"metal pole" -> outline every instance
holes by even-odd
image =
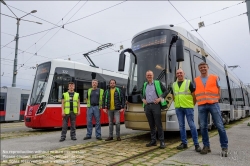
[[[18,50],[18,46],[19,32],[20,19],[18,17],[17,19],[17,32],[15,40],[16,40],[15,52],[14,67],[13,72],[13,76],[12,87],[16,87],[16,82],[17,68],[17,60]]]
[[[248,19],[249,27],[249,33],[250,31],[250,0],[246,0],[247,12]]]

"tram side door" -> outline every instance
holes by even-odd
[[[21,91],[23,91],[19,88],[12,87],[8,87],[7,92],[7,98],[5,121],[15,121],[20,119],[20,111],[21,95]]]

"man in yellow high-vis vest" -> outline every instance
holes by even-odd
[[[70,126],[71,132],[70,131],[71,140],[77,140],[76,137],[76,116],[79,115],[80,115],[80,102],[79,93],[74,92],[75,86],[76,85],[72,82],[69,82],[68,85],[68,92],[63,93],[62,100],[62,112],[63,120],[61,136],[60,142],[64,141],[66,137],[68,125],[68,121],[70,118],[71,128]]]
[[[183,70],[181,69],[176,70],[177,81],[173,83],[173,88],[172,86],[173,91],[174,103],[178,120],[180,133],[181,137],[181,141],[182,143],[176,148],[180,150],[188,148],[187,143],[186,131],[185,126],[185,117],[186,117],[188,124],[190,128],[196,152],[200,152],[201,150],[198,140],[198,135],[196,127],[194,121],[194,112],[195,98],[194,94],[195,88],[193,83],[189,80],[185,79],[185,74]]]
[[[101,114],[100,109],[102,106],[103,100],[103,96],[104,90],[97,87],[98,85],[98,81],[99,80],[96,79],[92,80],[92,88],[88,89],[87,98],[87,133],[85,138],[84,136],[84,140],[91,139],[92,134],[92,130],[93,126],[92,121],[93,115],[95,119],[95,131],[96,139],[101,140],[102,140],[101,133],[101,125],[100,120]]]

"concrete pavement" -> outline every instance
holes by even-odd
[[[138,166],[146,166],[181,165],[197,166],[206,165],[229,165],[246,166],[250,164],[249,153],[249,141],[250,127],[246,125],[250,118],[245,119],[234,122],[226,126],[229,139],[229,157],[225,158],[220,158],[220,148],[218,134],[217,130],[213,130],[209,132],[212,151],[213,152],[206,155],[202,155],[194,151],[193,143],[190,134],[188,134],[188,145],[190,148],[184,151],[177,150],[176,147],[180,142],[179,132],[167,132],[166,134],[165,141],[167,145],[166,149],[160,149],[154,146],[149,148],[144,145],[150,140],[150,134],[142,134],[143,132],[134,131],[129,129],[122,128],[122,141],[113,141],[108,143],[104,141],[98,141],[94,138],[87,141],[82,140],[86,133],[86,129],[77,133],[77,138],[82,138],[74,141],[68,139],[62,143],[58,142],[60,131],[55,132],[38,136],[32,136],[20,138],[1,140],[5,144],[3,149],[1,146],[1,152],[6,149],[7,152],[15,151],[19,150],[23,151],[27,150],[26,156],[17,156],[12,159],[5,158],[1,165],[9,165],[9,164],[22,166],[31,165],[75,165],[73,166],[88,165],[98,166],[107,165]],[[107,136],[107,126],[105,126],[102,131],[104,139]],[[35,154],[36,150],[42,150],[39,154]],[[201,142],[201,137],[199,137],[199,142]],[[11,155],[5,153],[6,156]]]
[[[231,128],[227,130],[226,130],[229,142],[229,153],[228,157],[221,157],[220,155],[221,149],[220,147],[219,136],[218,134],[210,139],[211,152],[206,155],[202,155],[194,151],[194,146],[193,146],[186,150],[176,154],[160,162],[157,166],[174,165],[198,165],[221,166],[249,166],[250,164],[250,126],[246,126],[249,121],[249,120],[245,121],[244,122],[244,123],[236,125]],[[202,143],[199,144],[202,145]]]

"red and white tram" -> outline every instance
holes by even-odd
[[[118,88],[126,87],[127,79],[127,75],[120,73],[115,72],[89,66],[81,63],[65,60],[60,60],[56,59],[51,61],[40,64],[37,68],[32,90],[31,95],[30,95],[25,113],[25,126],[36,129],[39,128],[49,128],[60,127],[62,126],[61,103],[62,94],[68,90],[68,82],[75,82],[75,91],[79,93],[80,97],[80,101],[81,105],[80,114],[76,121],[76,126],[83,126],[87,124],[86,119],[86,102],[87,90],[91,87],[91,83],[92,79],[97,79],[99,82],[98,86],[106,91],[108,83],[110,79],[115,79],[117,84],[116,84]],[[108,124],[108,116],[101,110],[101,124]],[[124,122],[124,116],[122,113],[121,118],[121,122]]]

